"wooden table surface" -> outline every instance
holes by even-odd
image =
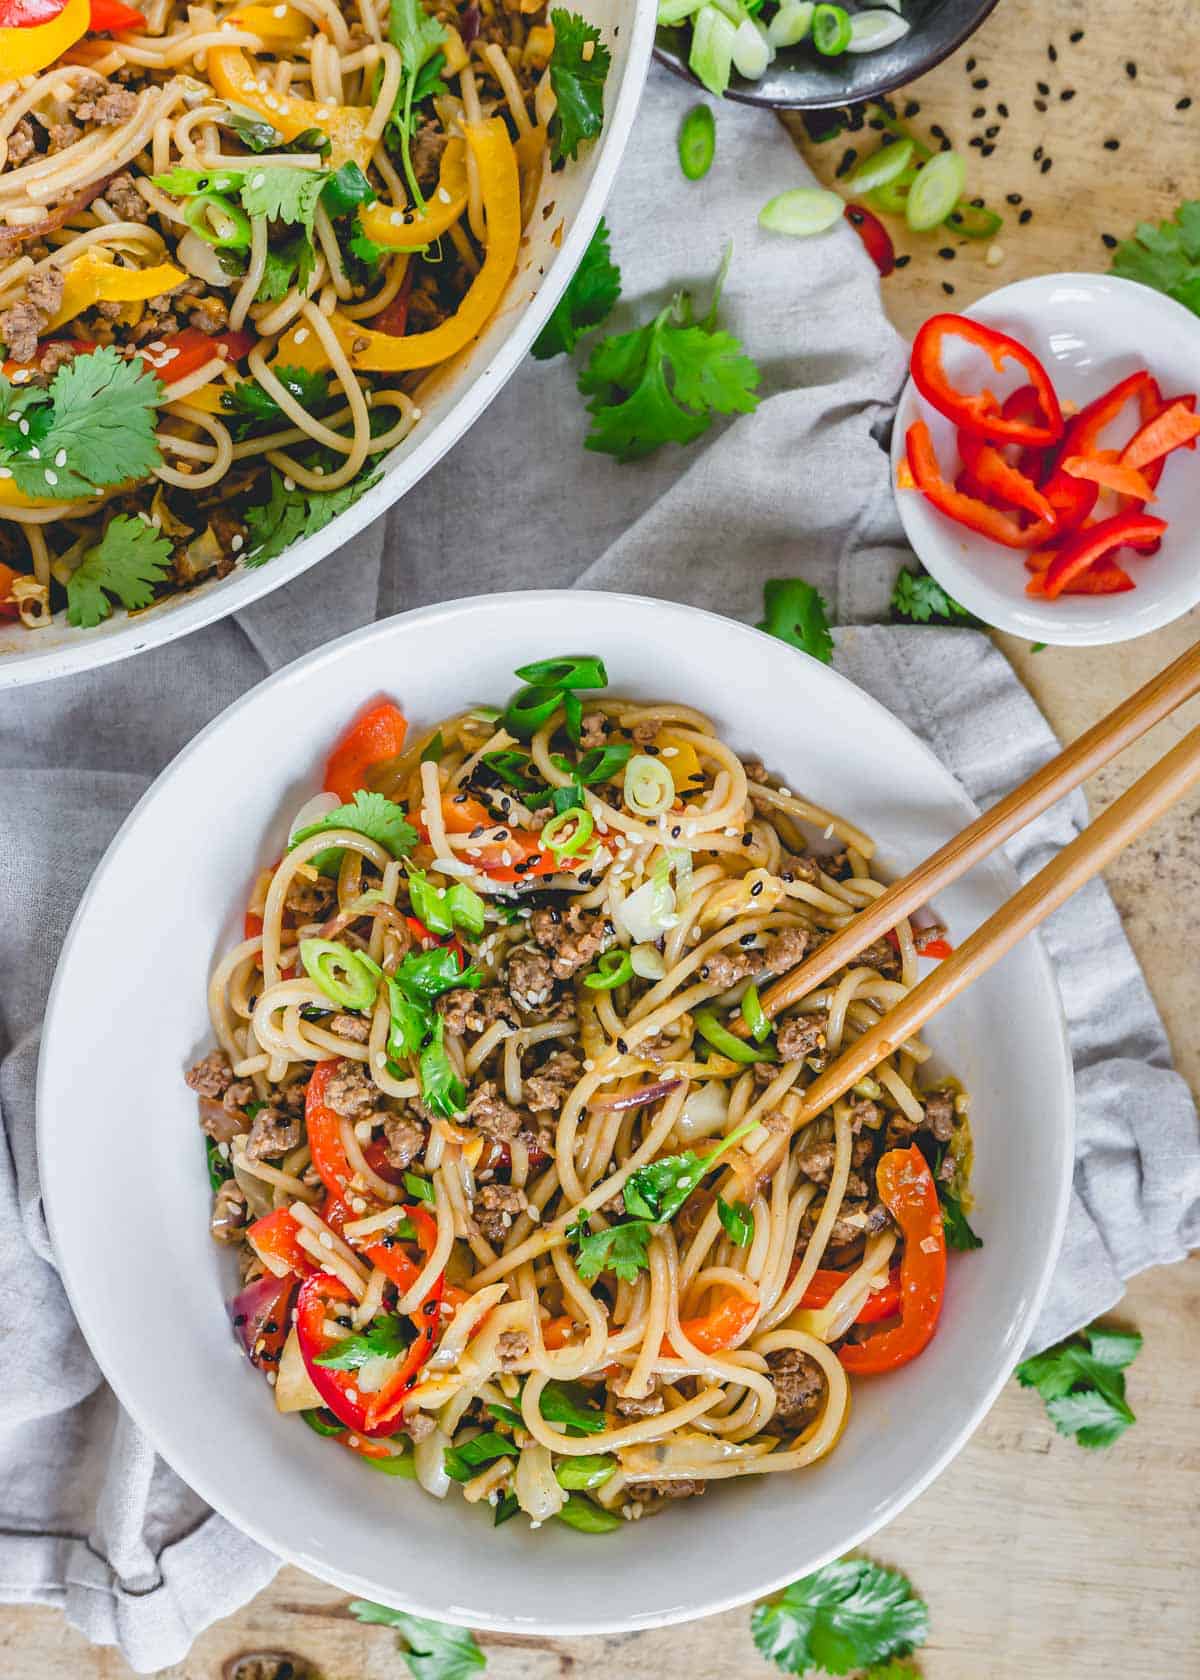
[[[1138,1424],[1110,1453],[1088,1453],[1055,1434],[1037,1398],[1011,1385],[948,1473],[867,1548],[875,1559],[905,1569],[931,1608],[931,1639],[918,1660],[926,1680],[1069,1680],[1101,1673],[1125,1680],[1182,1680],[1200,1675],[1200,1594],[1196,1586],[1196,1514],[1200,1507],[1200,1414],[1195,1405],[1195,1353],[1200,1325],[1200,1258],[1135,1279],[1120,1314],[1146,1337],[1128,1385]],[[885,307],[908,334],[937,308],[959,306],[1001,283],[1044,271],[1107,268],[1102,232],[1124,237],[1141,219],[1169,216],[1181,198],[1200,191],[1193,164],[1200,141],[1200,7],[1183,0],[1001,0],[990,20],[965,48],[905,93],[922,107],[912,125],[939,124],[971,160],[969,189],[1008,213],[1005,195],[1018,192],[1033,215],[1022,227],[1009,215],[990,267],[987,246],[963,246],[945,261],[937,238],[909,238],[910,263],[883,284]],[[1200,1090],[1200,968],[1200,801],[1178,809],[1123,856],[1109,878],[1186,1076]],[[217,1680],[227,1659],[249,1649],[285,1649],[316,1664],[324,1680],[374,1680],[408,1675],[389,1630],[354,1623],[337,1591],[289,1567],[253,1604],[203,1635],[169,1680]],[[547,1643],[482,1635],[493,1680],[612,1680],[711,1680],[770,1675],[750,1642],[746,1610],[656,1634]],[[1117,648],[1029,652],[1027,643],[1000,640],[1061,737],[1076,734],[1200,635],[1200,612],[1184,622]],[[0,1611],[0,1676],[5,1680],[123,1680],[133,1671],[113,1652],[94,1650],[48,1609]],[[1095,811],[1200,716],[1196,705],[1168,722],[1088,788]],[[824,179],[861,135],[803,148]],[[967,142],[998,123],[987,158]],[[1196,89],[1195,107],[1176,110]]]

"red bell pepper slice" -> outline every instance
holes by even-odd
[[[1056,524],[1041,520],[1024,528],[1024,543],[1033,548],[1062,539],[1082,526],[1093,510],[1099,495],[1099,486],[1090,480],[1076,478],[1056,466],[1041,487],[1042,492],[1057,514]]]
[[[120,0],[90,0],[90,31],[95,32],[116,32],[145,27],[147,20],[142,12]]]
[[[1063,433],[1064,424],[1058,398],[1046,369],[1027,347],[1005,334],[962,315],[946,313],[930,317],[919,330],[912,350],[911,373],[921,395],[937,410],[962,429],[993,440],[1037,447],[1056,443]],[[970,395],[958,390],[946,373],[942,360],[945,343],[955,337],[983,351],[999,373],[1010,360],[1022,368],[1037,397],[1040,413],[1036,419],[1014,414],[1005,417],[1001,403],[989,388]]]
[[[698,1317],[681,1321],[680,1327],[684,1336],[701,1352],[712,1354],[734,1347],[753,1321],[759,1310],[758,1303],[731,1289],[708,1313]],[[668,1338],[663,1338],[662,1351],[668,1358],[676,1356]]]
[[[1033,481],[1017,467],[1010,464],[996,445],[961,428],[958,433],[958,445],[965,469],[971,480],[993,501],[997,500],[1031,513],[1036,518],[1057,525],[1057,513]]]
[[[357,1384],[357,1372],[334,1370],[316,1361],[337,1344],[325,1331],[325,1319],[331,1303],[353,1301],[351,1291],[336,1277],[319,1271],[304,1281],[298,1292],[295,1321],[299,1346],[308,1374],[326,1407],[349,1428],[368,1438],[394,1434],[399,1425],[399,1414],[419,1372],[433,1350],[440,1314],[440,1291],[422,1312],[423,1323],[397,1369],[377,1392],[360,1394]]]
[[[944,1294],[946,1269],[946,1245],[941,1207],[929,1165],[916,1145],[903,1150],[891,1150],[882,1156],[876,1170],[876,1186],[880,1197],[900,1229],[905,1243],[900,1265],[900,1324],[860,1343],[844,1345],[837,1354],[848,1373],[875,1374],[900,1368],[921,1353],[936,1331]]]
[[[230,363],[243,360],[258,341],[253,334],[240,331],[229,331],[211,335],[190,327],[161,339],[162,350],[144,349],[140,352],[150,369],[172,385],[188,376],[217,356]]]
[[[1062,442],[1061,458],[1071,455],[1088,455],[1096,453],[1100,436],[1119,416],[1128,403],[1135,401],[1155,412],[1161,404],[1161,395],[1156,382],[1148,371],[1143,369],[1126,377],[1087,405],[1067,423]],[[1141,417],[1146,418],[1145,407]]]
[[[1136,468],[1123,463],[1116,450],[1101,450],[1090,456],[1072,455],[1065,456],[1061,464],[1064,472],[1071,476],[1094,482],[1099,488],[1128,497],[1142,504],[1154,498],[1154,490],[1142,472]]]
[[[846,204],[843,214],[846,220],[857,233],[881,277],[887,277],[894,271],[896,261],[893,241],[885,226],[872,212],[857,204]]]
[[[1061,593],[1071,595],[1099,595],[1119,593],[1134,589],[1137,585],[1125,570],[1114,561],[1106,560],[1094,565],[1065,586]],[[1040,574],[1034,577],[1026,587],[1026,593],[1033,596],[1044,595],[1044,567]]]
[[[353,1174],[341,1137],[339,1116],[325,1101],[329,1081],[334,1071],[341,1065],[343,1058],[336,1057],[316,1063],[308,1085],[306,1095],[306,1131],[313,1166],[333,1199],[344,1201]]]
[[[413,263],[408,262],[401,283],[391,301],[377,314],[371,317],[371,329],[402,338],[406,332],[415,270]]]
[[[916,486],[931,504],[956,522],[1006,547],[1019,549],[1030,545],[1016,520],[983,500],[964,493],[945,480],[935,454],[928,426],[922,419],[910,425],[906,437],[907,461]]]
[[[1169,401],[1159,412],[1144,423],[1121,452],[1120,464],[1139,470],[1164,459],[1166,455],[1183,446],[1193,447],[1200,432],[1200,415],[1195,414],[1196,398],[1193,393]]]
[[[853,1322],[859,1324],[876,1322],[899,1314],[901,1301],[899,1267],[893,1267],[889,1273],[888,1282],[882,1289],[869,1293]],[[825,1307],[852,1274],[836,1270],[820,1268],[814,1274],[799,1304],[800,1308],[810,1310]]]
[[[249,1226],[245,1234],[247,1241],[269,1271],[278,1276],[304,1276],[320,1268],[299,1244],[300,1227],[288,1208],[280,1207],[261,1217]]]
[[[325,767],[324,788],[349,804],[354,793],[365,785],[366,772],[373,766],[397,756],[402,750],[407,730],[407,721],[393,702],[384,701],[369,709],[355,720],[334,747]]]
[[[1002,405],[1002,417],[1006,419],[1017,419],[1035,425],[1041,418],[1041,405],[1037,392],[1032,385],[1023,385],[1011,392]],[[1015,461],[1016,468],[1039,487],[1043,483],[1049,472],[1053,451],[1048,448],[1027,447],[1020,448]]]
[[[1043,575],[1026,586],[1027,593],[1055,598],[1098,562],[1109,557],[1122,546],[1149,543],[1161,537],[1167,529],[1166,521],[1135,510],[1128,510],[1096,523],[1079,532],[1064,544]]]

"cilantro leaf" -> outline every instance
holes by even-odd
[[[352,230],[348,243],[348,249],[351,255],[361,263],[372,269],[378,266],[389,253],[388,247],[383,246],[370,239],[363,230],[360,220],[356,214],[351,222]]]
[[[755,1227],[753,1212],[745,1202],[728,1203],[719,1193],[717,1199],[717,1210],[721,1225],[732,1242],[739,1247],[748,1247],[753,1240]]]
[[[426,202],[417,182],[411,155],[411,140],[415,124],[413,114],[415,106],[439,88],[444,91],[439,79],[448,35],[442,24],[428,14],[420,0],[390,0],[388,37],[401,53],[402,76],[390,123],[399,140],[405,178],[419,209]],[[437,57],[438,62],[432,73],[425,70]]]
[[[110,521],[100,542],[88,551],[67,582],[68,622],[75,627],[93,628],[112,614],[110,595],[115,595],[128,610],[144,607],[152,602],[154,585],[164,581],[172,547],[168,540],[140,518],[119,514]]]
[[[23,434],[19,422],[7,424],[1,441],[0,455],[21,491],[35,496],[87,497],[99,488],[147,477],[161,459],[153,420],[163,387],[140,358],[126,363],[110,345],[75,359],[58,370],[49,390],[50,407],[24,404],[19,415],[29,429]],[[11,402],[4,414],[14,411]]]
[[[636,1219],[614,1224],[603,1230],[591,1233],[586,1220],[581,1218],[570,1229],[568,1235],[577,1243],[576,1268],[581,1279],[590,1283],[604,1270],[611,1269],[620,1280],[634,1282],[639,1272],[648,1267],[648,1243],[652,1226],[650,1221]]]
[[[327,176],[319,194],[320,202],[331,217],[348,215],[362,205],[368,206],[375,203],[378,195],[356,161],[350,159],[338,169]]]
[[[408,995],[427,1001],[432,1000],[449,990],[462,987],[478,988],[482,977],[479,970],[473,967],[462,968],[454,946],[441,946],[425,952],[408,952],[395,972],[396,981]]]
[[[835,1676],[909,1654],[928,1634],[928,1609],[902,1574],[861,1559],[844,1559],[790,1585],[778,1597],[756,1606],[751,1619],[752,1635],[759,1652],[787,1672],[799,1674],[818,1667]]]
[[[467,1091],[444,1047],[444,1019],[439,1015],[435,1018],[432,1041],[421,1051],[418,1067],[418,1075],[422,1101],[431,1112],[443,1118],[452,1119],[466,1111]]]
[[[301,226],[311,235],[317,203],[330,177],[325,171],[279,165],[265,166],[248,171],[241,186],[242,205],[249,215]]]
[[[539,1409],[543,1418],[549,1421],[563,1424],[568,1435],[579,1437],[604,1431],[607,1426],[603,1412],[587,1404],[587,1391],[579,1385],[551,1379],[544,1387],[539,1400]]]
[[[621,273],[611,259],[608,227],[602,217],[580,264],[550,318],[533,344],[532,353],[536,359],[548,359],[558,354],[571,352],[580,338],[608,316],[620,295]]]
[[[1074,1439],[1085,1448],[1110,1446],[1136,1419],[1125,1398],[1124,1368],[1137,1356],[1142,1340],[1139,1334],[1089,1327],[1077,1337],[1073,1337],[1020,1363],[1015,1370],[1020,1385],[1037,1389],[1058,1432]]]
[[[1160,291],[1200,315],[1200,200],[1188,200],[1181,204],[1172,220],[1157,224],[1139,224],[1133,237],[1118,245],[1112,255],[1112,272]]]
[[[349,829],[374,841],[388,850],[398,859],[409,854],[418,841],[417,830],[408,822],[404,809],[378,792],[360,789],[354,793],[353,801],[328,813],[318,821],[296,832],[292,837],[289,850],[319,832],[340,829]]]
[[[280,554],[293,543],[320,530],[347,509],[367,490],[377,482],[378,474],[373,467],[368,467],[348,484],[335,491],[317,492],[296,487],[288,491],[280,474],[272,469],[268,502],[249,507],[244,514],[251,544],[245,554],[245,564],[255,567]]]
[[[210,1186],[214,1192],[218,1190],[223,1182],[232,1177],[233,1171],[231,1161],[220,1154],[220,1146],[213,1138],[205,1138],[207,1164]]]
[[[950,595],[930,576],[913,572],[906,568],[900,572],[890,601],[894,616],[922,623],[934,621],[976,623],[973,615]]]
[[[352,1601],[347,1608],[360,1622],[390,1626],[397,1630],[406,1648],[401,1652],[414,1680],[466,1680],[486,1664],[486,1659],[470,1630],[445,1625],[367,1601]]]
[[[241,441],[259,431],[292,424],[271,395],[255,380],[244,379],[222,395],[223,415],[235,441]],[[311,414],[317,414],[327,405],[329,398],[329,383],[327,375],[300,367],[276,366],[271,370],[289,392]]]
[[[646,326],[601,340],[577,380],[581,393],[592,398],[587,406],[594,419],[584,447],[628,461],[644,457],[665,442],[690,443],[709,429],[714,413],[752,412],[757,405],[758,368],[731,334],[715,329],[716,296],[707,318],[694,322],[690,296],[682,291]]]
[[[252,152],[277,151],[283,144],[283,135],[268,122],[243,109],[230,105],[227,118],[217,119],[233,130],[241,142]]]
[[[314,1356],[314,1362],[324,1368],[345,1371],[359,1370],[368,1360],[376,1358],[394,1358],[406,1351],[410,1341],[404,1321],[394,1315],[387,1314],[376,1317],[365,1330],[335,1341],[328,1352]]]
[[[769,580],[764,587],[764,619],[757,627],[823,662],[831,663],[833,646],[827,614],[827,603],[817,590],[802,578]]]
[[[626,1181],[624,1188],[625,1207],[633,1217],[655,1223],[663,1223],[672,1219],[717,1160],[750,1128],[743,1126],[718,1141],[714,1148],[701,1156],[690,1150],[677,1155],[663,1157],[636,1170]]]
[[[603,95],[605,79],[611,64],[611,53],[601,40],[600,30],[575,13],[557,7],[550,14],[555,40],[549,64],[549,75],[556,102],[556,113],[551,122],[551,150],[554,163],[576,158],[580,143],[597,137],[603,125]]]
[[[261,280],[255,295],[255,301],[276,301],[286,294],[294,280],[299,290],[304,292],[315,266],[315,250],[307,233],[302,232],[291,240],[269,246]]]
[[[971,1226],[960,1199],[939,1183],[938,1192],[941,1203],[946,1244],[952,1250],[964,1252],[981,1248],[983,1243]]]

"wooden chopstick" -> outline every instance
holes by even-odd
[[[803,962],[762,991],[763,1011],[770,1019],[817,987],[857,954],[943,890],[1188,699],[1200,692],[1200,646],[1198,642],[1059,754],[875,900]],[[747,1025],[739,1020],[732,1030],[746,1037]]]
[[[1197,726],[1014,895],[871,1028],[858,1038],[803,1091],[791,1131],[813,1120],[920,1029],[939,1010],[1001,959],[1009,950],[1102,869],[1200,779],[1200,730]]]

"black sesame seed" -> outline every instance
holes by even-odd
[[[915,117],[919,112],[921,107],[918,101],[914,99],[910,99],[906,104],[904,114],[906,119]]]
[[[972,85],[973,89],[980,91],[986,89],[989,85],[989,80],[985,77],[980,77],[973,80]]]
[[[1109,138],[1104,141],[1104,149],[1114,152],[1118,150],[1121,142],[1115,138]]]
[[[1006,200],[1010,205],[1017,206],[1021,204],[1023,200],[1021,193],[1012,192],[1008,194]]]
[[[1007,104],[1003,102],[999,102],[996,108],[997,114],[1003,118],[1007,119],[1009,115],[1009,110]]]
[[[757,933],[751,932],[742,936],[739,942],[745,949],[753,945],[757,937]]]
[[[949,137],[943,137],[939,143],[939,152],[945,152],[951,150],[952,144]]]
[[[1039,145],[1033,152],[1032,156],[1034,162],[1040,162],[1044,156],[1044,148]]]
[[[1037,91],[1044,96],[1048,96],[1050,92],[1049,84],[1038,80],[1037,85]]]
[[[930,130],[930,132],[933,137],[940,139],[945,137],[945,130],[938,124],[932,124]]]
[[[1065,88],[1060,93],[1060,100],[1063,102],[1070,102],[1075,96],[1076,90],[1072,88]]]
[[[465,803],[468,797],[467,792],[462,792],[454,797],[452,803],[459,804]]]
[[[1052,44],[1047,49],[1050,62],[1057,62],[1058,55],[1056,47]]]
[[[1176,102],[1175,109],[1178,111],[1185,111],[1190,108],[1192,104],[1192,100],[1190,96],[1185,96]]]
[[[1021,210],[1018,220],[1021,225],[1027,224],[1033,218],[1033,213],[1032,209],[1026,208]]]
[[[970,201],[973,208],[980,209],[984,208],[985,204],[985,200],[982,198],[975,198]]]
[[[999,125],[991,125],[984,130],[986,138],[990,140],[995,138],[999,134],[1000,130]]]
[[[233,1316],[233,1324],[237,1327],[239,1327],[247,1322],[247,1314],[243,1313],[240,1313]]]
[[[910,254],[901,254],[895,258],[895,268],[899,269],[907,266],[911,260]]]
[[[982,148],[984,143],[981,136],[972,136],[968,143],[970,147],[977,148]]]
[[[1132,61],[1127,61],[1125,65],[1125,69],[1127,76],[1131,79],[1136,79],[1138,72],[1138,68],[1136,62]]]
[[[1043,99],[1038,98],[1034,102],[1035,109],[1042,113],[1046,113],[1048,109],[1047,102]]]
[[[971,113],[974,120],[982,119],[986,114],[986,106],[981,105],[974,108]]]
[[[1101,238],[1102,242],[1107,249],[1112,249],[1116,248],[1118,241],[1115,237],[1107,233],[1102,233]]]
[[[1048,157],[1041,162],[1041,173],[1044,174],[1049,172],[1052,166],[1052,159]]]
[[[989,157],[995,152],[995,144],[990,142],[982,146],[981,151],[981,157]]]
[[[954,260],[956,256],[956,252],[954,248],[948,247],[939,248],[938,254],[941,259],[946,260]]]
[[[965,67],[965,71],[969,74],[975,70],[977,61],[974,57],[969,57],[966,62]]]
[[[677,825],[672,828],[671,833],[671,838],[679,838],[681,835],[681,827]]]
[[[619,1053],[623,1054],[628,1054],[628,1044],[624,1039],[619,1037],[616,1042]]]
[[[955,289],[954,285],[947,281],[942,281],[942,290],[947,296],[954,295]]]
[[[760,880],[751,887],[750,896],[755,897],[761,895],[765,884]]]
[[[839,179],[849,172],[857,160],[858,154],[855,148],[847,148],[843,154],[837,166],[835,176]]]
[[[1069,39],[1072,44],[1078,44],[1084,37],[1084,32],[1081,28],[1071,32]]]

